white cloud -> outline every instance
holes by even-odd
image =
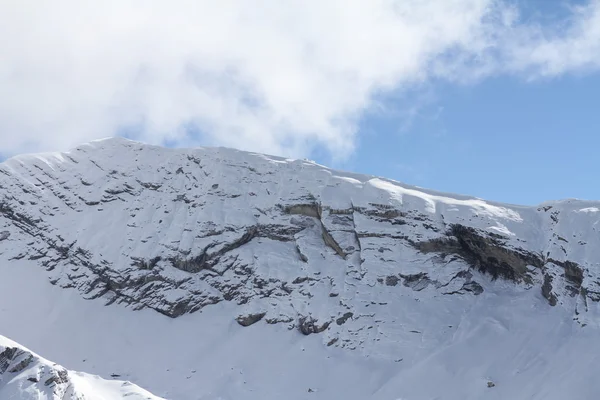
[[[525,71],[533,77],[550,77],[570,72],[584,72],[600,69],[600,0],[592,0],[584,5],[571,7],[571,14],[560,24],[549,27],[536,25],[518,26],[512,34],[505,47],[505,51],[508,67],[515,71]]]
[[[469,80],[500,72],[521,72],[550,75],[599,66],[600,3],[596,1],[584,10],[577,10],[567,28],[550,37],[545,27],[527,26],[519,22],[516,10],[498,0],[224,0],[107,0],[95,2],[76,0],[37,1],[29,0],[2,0],[0,10],[0,151],[7,153],[62,149],[80,142],[125,131],[143,141],[181,145],[216,144],[261,151],[302,156],[319,146],[338,158],[353,152],[358,117],[372,106],[378,94],[424,82],[433,77],[455,80]]]

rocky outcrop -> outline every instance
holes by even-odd
[[[96,383],[102,388],[102,394],[116,400],[120,399],[141,400],[160,400],[159,398],[140,388],[128,382],[111,381],[110,383],[102,380],[97,377],[87,380],[84,374],[71,372],[59,365],[44,359],[36,354],[0,335],[0,398],[28,400],[82,400],[98,394]],[[80,384],[76,384],[71,374],[77,374]]]
[[[403,285],[411,288],[416,291],[424,290],[431,282],[431,281],[426,273],[416,273],[418,274],[406,275],[400,274],[400,276],[403,280]]]
[[[533,284],[534,274],[542,274],[541,293],[548,301],[551,306],[555,306],[559,300],[553,286],[554,277],[545,271],[548,265],[556,265],[563,269],[563,277],[566,283],[565,288],[572,298],[581,293],[584,280],[583,268],[575,262],[569,261],[561,261],[551,258],[547,258],[530,251],[512,247],[505,242],[501,236],[480,232],[473,228],[453,224],[448,231],[446,238],[437,238],[429,241],[416,243],[415,246],[421,251],[426,253],[433,252],[444,255],[453,254],[462,258],[472,267],[487,274],[491,275],[493,279],[501,278],[511,280],[517,283],[522,282]],[[483,290],[479,284],[474,285],[470,282],[464,289],[478,295]]]
[[[352,318],[354,314],[351,312],[346,312],[340,317],[336,319],[337,326],[338,325],[342,325],[351,318]]]
[[[62,399],[69,389],[71,385],[69,379],[67,370],[57,365],[44,365],[45,363],[33,354],[24,349],[17,347],[10,347],[2,344],[2,337],[0,337],[0,391],[4,382],[22,375],[22,379],[33,384],[41,385],[48,388],[55,397],[50,399]],[[44,392],[45,389],[40,388],[39,392]]]
[[[264,312],[260,313],[250,314],[245,315],[241,315],[236,318],[236,321],[242,326],[247,327],[254,324],[259,321],[263,319],[263,317],[267,314]]]
[[[553,279],[551,275],[547,274],[545,274],[541,290],[542,295],[546,298],[551,306],[555,306],[557,303],[557,296],[553,293],[553,289],[552,285]]]
[[[303,316],[299,318],[298,324],[298,328],[301,333],[305,335],[320,333],[326,330],[329,326],[331,322],[329,321],[323,322],[319,322],[316,318]]]
[[[532,277],[528,267],[543,268],[544,262],[541,257],[531,252],[520,249],[511,248],[504,243],[500,237],[480,232],[473,228],[457,224],[453,224],[447,232],[447,238],[441,238],[417,243],[415,247],[424,252],[434,252],[446,254],[456,254],[463,258],[468,264],[482,272],[489,274],[495,279],[500,278],[508,279],[517,282],[532,282]]]
[[[549,264],[550,263],[560,266],[564,271],[564,277],[567,283],[566,287],[572,296],[579,294],[581,290],[583,282],[583,270],[581,266],[574,262],[570,261],[561,261],[550,258],[547,260]]]

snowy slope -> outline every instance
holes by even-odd
[[[47,400],[97,400],[114,399],[149,400],[160,399],[148,392],[128,382],[118,381],[107,381],[98,377],[79,372],[68,371],[62,367],[43,358],[5,337],[0,336],[0,399]]]
[[[106,376],[115,372],[163,397],[177,399],[289,399],[322,398],[373,399],[590,398],[600,390],[592,375],[599,358],[588,350],[597,346],[600,276],[600,203],[569,200],[528,207],[499,204],[469,197],[434,192],[375,177],[335,171],[308,161],[291,160],[222,148],[166,149],[118,139],[109,139],[85,144],[67,153],[18,156],[0,165],[0,331],[70,367]],[[33,290],[36,296],[20,296],[22,290]],[[25,315],[32,325],[16,323]],[[32,327],[43,324],[44,336]]]

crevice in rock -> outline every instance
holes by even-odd
[[[273,240],[284,242],[288,242],[294,240],[294,235],[295,235],[304,229],[303,227],[289,226],[274,224],[258,224],[256,236],[264,237]]]
[[[295,247],[299,257],[301,261],[305,262],[306,264],[308,261],[308,257],[302,252],[298,243],[297,242]]]
[[[547,261],[556,265],[560,266],[564,271],[564,276],[567,283],[566,287],[569,291],[571,296],[573,297],[579,294],[581,288],[583,283],[583,268],[576,263],[571,261],[560,261],[550,258]]]
[[[316,218],[320,220],[322,211],[321,205],[315,202],[313,203],[299,204],[291,205],[284,207],[284,212],[287,214],[302,215]]]
[[[395,208],[394,206],[385,204],[369,203],[369,205],[374,209],[369,209],[362,207],[355,207],[355,210],[365,215],[374,217],[378,217],[383,219],[390,220],[400,217],[406,217],[407,214]]]
[[[321,227],[323,240],[325,244],[336,252],[341,258],[346,259],[347,255],[331,234],[326,228],[322,220],[322,207],[320,203],[314,202],[310,203],[290,205],[284,208],[284,212],[288,214],[302,215],[315,218],[319,221]]]
[[[346,259],[347,255],[330,233],[321,222],[322,232],[322,236],[323,240],[326,245],[334,250],[341,258]]]
[[[546,298],[551,306],[555,306],[557,303],[557,299],[556,295],[552,292],[553,288],[552,284],[553,280],[552,276],[546,273],[544,276],[543,284],[541,290],[542,295]]]
[[[144,270],[152,270],[157,264],[157,263],[161,261],[161,257],[157,256],[149,260],[146,260],[141,258],[135,257],[131,257],[133,261],[131,266]]]
[[[209,250],[217,245],[217,243],[213,243],[204,248],[199,255],[191,258],[187,258],[173,257],[169,259],[171,262],[173,267],[189,273],[197,273],[203,270],[210,270],[220,275],[224,273],[213,269],[213,266],[218,263],[221,256],[248,243],[257,236],[258,230],[257,226],[254,226],[247,229],[245,233],[239,238],[230,243],[225,244],[221,249],[213,253],[208,253]]]
[[[482,286],[478,283],[475,281],[469,281],[471,282],[467,282],[463,285],[462,290],[473,293],[475,296],[480,295],[484,290]]]

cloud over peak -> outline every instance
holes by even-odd
[[[600,1],[573,10],[560,29],[521,21],[516,6],[500,0],[329,0],[325,1],[227,0],[219,1],[107,0],[103,2],[7,0],[0,5],[0,91],[0,151],[8,153],[62,148],[91,139],[125,133],[138,140],[179,145],[216,144],[273,153],[302,156],[319,146],[335,157],[344,157],[353,152],[358,120],[372,106],[378,95],[438,78],[456,81],[480,80],[492,74],[515,73],[531,77],[560,75],[574,70],[597,69],[600,64]]]

